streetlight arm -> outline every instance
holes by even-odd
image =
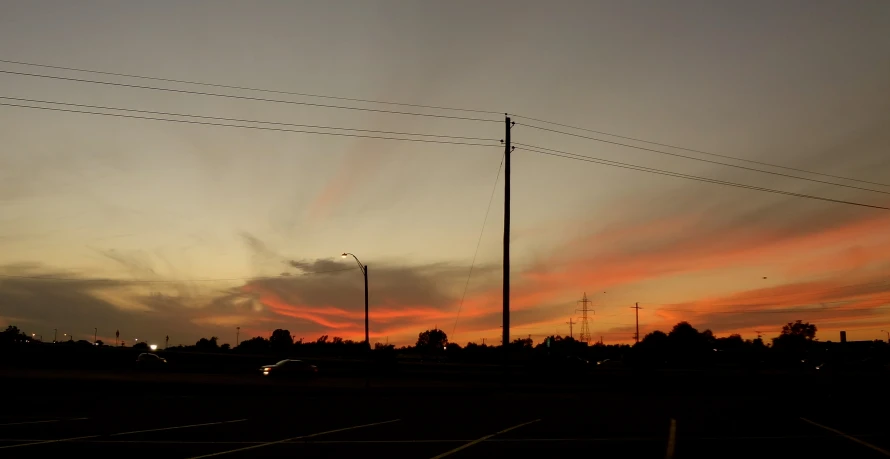
[[[350,253],[343,253],[341,257],[345,258],[348,256],[352,256],[358,265],[360,269],[364,274],[365,272],[365,266],[354,254]]]

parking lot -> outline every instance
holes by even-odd
[[[836,454],[852,458],[890,457],[890,424],[879,415],[863,418],[861,407],[829,400],[775,401],[737,397],[674,397],[621,394],[554,393],[542,395],[506,393],[435,395],[354,394],[334,395],[185,395],[25,395],[16,399],[0,418],[0,447],[5,455],[20,454],[41,457],[159,457],[182,458],[217,457],[386,457],[395,458],[554,457],[568,455],[627,458],[772,457],[782,455],[825,457]]]

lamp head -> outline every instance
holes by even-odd
[[[347,258],[348,256],[348,254],[346,253],[342,253],[341,256],[341,258]]]

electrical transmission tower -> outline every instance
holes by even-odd
[[[577,302],[581,304],[581,308],[576,310],[576,312],[580,311],[582,313],[580,325],[580,333],[579,340],[588,344],[590,344],[591,338],[589,327],[588,314],[589,311],[595,313],[592,309],[589,309],[590,301],[589,301],[585,292],[582,299]]]

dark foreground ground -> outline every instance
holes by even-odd
[[[886,391],[880,390],[743,390],[739,387],[713,388],[709,391],[666,391],[655,379],[627,389],[586,386],[511,387],[433,384],[406,386],[377,381],[369,390],[362,380],[280,384],[243,379],[220,385],[211,380],[99,380],[3,374],[4,403],[0,418],[0,457],[50,457],[185,458],[208,457],[239,458],[272,457],[328,458],[362,457],[387,458],[598,457],[602,458],[829,457],[859,458],[890,457],[890,421]]]

